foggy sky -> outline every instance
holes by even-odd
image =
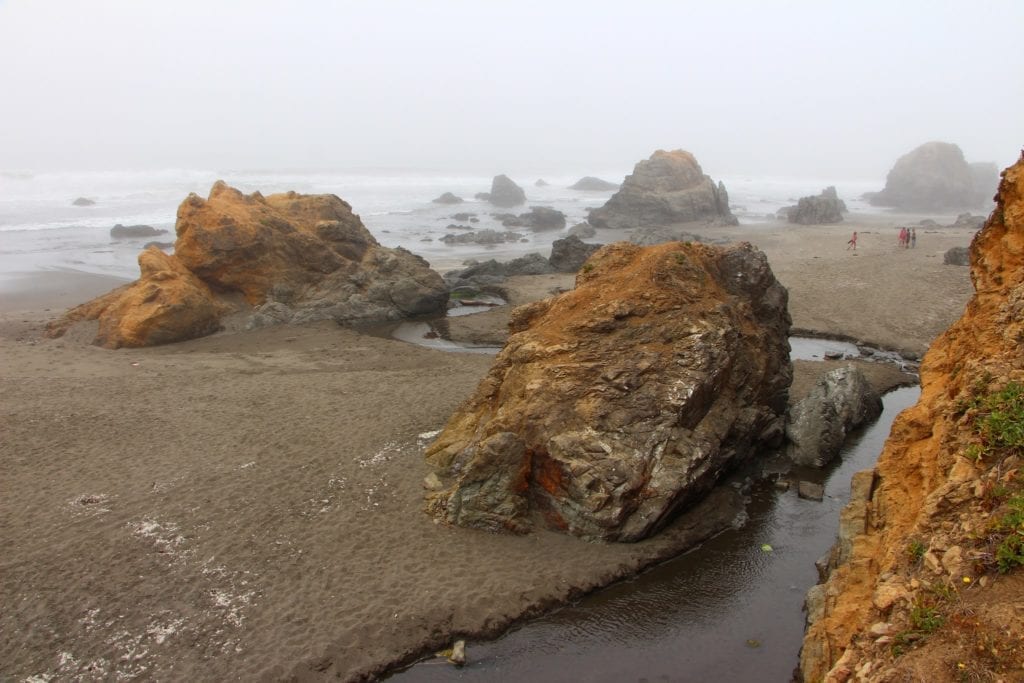
[[[880,179],[900,154],[933,138],[958,143],[969,161],[996,161],[1002,169],[1017,158],[1024,140],[1024,3],[1019,0],[954,2],[597,2],[388,1],[296,2],[197,0],[0,0],[0,170],[160,168],[237,169],[344,169],[365,166],[501,172],[625,168],[659,148],[688,148],[709,172]]]

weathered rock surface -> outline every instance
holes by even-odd
[[[968,247],[953,247],[946,251],[944,255],[944,265],[970,266],[970,253]]]
[[[552,249],[549,262],[555,272],[576,273],[580,268],[594,253],[604,245],[585,243],[573,234],[563,239],[555,240],[552,244]]]
[[[80,197],[73,200],[72,205],[79,207],[84,207],[96,205],[95,201],[84,197]]]
[[[117,239],[125,239],[155,236],[168,233],[167,229],[159,229],[146,225],[139,225],[125,226],[121,224],[116,224],[110,231],[111,237]]]
[[[442,279],[424,260],[405,250],[380,247],[348,205],[334,195],[300,195],[292,192],[264,197],[257,192],[247,196],[221,182],[215,183],[206,201],[193,193],[178,208],[174,258],[149,248],[139,257],[143,276],[133,287],[142,287],[148,295],[123,299],[115,307],[103,297],[72,311],[86,310],[103,316],[96,342],[107,346],[146,345],[186,339],[216,330],[208,315],[225,311],[227,306],[203,303],[210,292],[220,300],[240,293],[248,304],[257,308],[271,301],[282,302],[291,313],[291,323],[330,319],[343,323],[358,320],[393,320],[414,315],[444,312],[449,295]],[[176,312],[180,307],[197,309],[201,324]],[[146,332],[104,332],[123,327],[114,317]]]
[[[850,431],[878,417],[882,410],[882,399],[873,389],[864,374],[850,364],[826,373],[807,396],[791,409],[786,428],[786,435],[789,441],[787,449],[790,457],[797,464],[803,465],[824,466],[838,454]]]
[[[498,231],[488,228],[481,230],[456,234],[455,233],[447,234],[439,239],[449,245],[470,244],[479,244],[483,245],[492,244],[500,244],[508,242],[517,242],[524,238],[524,234],[511,231]]]
[[[584,265],[571,292],[516,309],[510,322],[511,337],[473,397],[451,419],[426,454],[446,488],[428,496],[428,511],[449,523],[492,530],[524,531],[539,523],[591,539],[634,541],[653,534],[679,511],[698,500],[732,466],[754,455],[760,446],[780,442],[791,372],[787,337],[790,324],[786,291],[774,278],[763,254],[746,243],[723,249],[676,243],[647,248],[620,243],[604,247]]]
[[[228,309],[218,301],[209,287],[183,266],[177,258],[152,247],[143,251],[138,258],[141,274],[138,280],[70,310],[47,327],[47,336],[60,338],[75,322],[98,319],[99,327],[94,343],[107,348],[142,347],[181,341],[210,334],[220,328],[220,318]]]
[[[789,222],[804,225],[811,225],[830,224],[842,222],[843,218],[842,213],[846,211],[845,203],[839,198],[834,186],[829,186],[816,196],[803,197],[798,200],[798,204],[787,212],[787,218]]]
[[[887,176],[886,184],[883,190],[866,195],[872,204],[908,210],[946,210],[979,206],[983,204],[981,197],[991,190],[992,186],[975,187],[975,177],[981,182],[981,170],[972,172],[960,148],[954,144],[942,142],[927,142],[899,158]]]
[[[465,202],[462,198],[457,196],[450,192],[446,192],[433,200],[432,203],[445,204],[458,204]]]
[[[524,190],[512,180],[505,175],[499,175],[494,177],[490,193],[487,193],[486,200],[496,206],[508,208],[521,205],[526,202],[526,196]]]
[[[569,235],[581,238],[588,238],[596,236],[596,229],[587,222],[581,222],[572,226],[568,231]]]
[[[692,154],[682,150],[668,151],[658,150],[648,159],[637,163],[632,174],[626,177],[621,187],[603,207],[591,210],[588,221],[597,228],[628,229],[643,226],[661,226],[698,221],[715,224],[736,225],[737,221],[729,209],[728,196],[722,183],[715,184],[710,177],[706,176]]]
[[[563,212],[547,207],[533,206],[529,212],[513,216],[495,215],[500,216],[504,227],[526,227],[534,231],[560,230],[566,227],[566,218]]]
[[[859,503],[867,522],[859,522],[849,541],[848,561],[839,563],[819,591],[826,596],[819,619],[807,629],[799,666],[804,681],[851,681],[855,672],[871,672],[867,680],[958,680],[958,676],[975,676],[981,680],[1015,680],[1019,672],[1019,645],[1024,635],[1019,613],[1006,605],[1024,605],[1024,582],[1019,571],[998,575],[992,563],[993,524],[1009,512],[1005,499],[991,493],[997,486],[1019,491],[1020,456],[983,433],[980,422],[988,411],[976,407],[1010,384],[1024,385],[1024,358],[1020,352],[1024,331],[1024,157],[1004,172],[995,209],[971,246],[971,274],[975,292],[962,317],[932,343],[921,365],[921,399],[897,417],[871,478],[877,483],[864,501],[852,501],[843,516],[854,520]],[[891,624],[893,633],[918,633],[918,640],[894,659],[890,643],[871,634],[875,623]],[[939,626],[922,636],[912,617],[915,606],[934,610]],[[931,586],[953,591],[952,601],[937,600]]]
[[[595,177],[589,176],[585,176],[569,187],[571,189],[581,191],[610,191],[619,189],[620,185]]]

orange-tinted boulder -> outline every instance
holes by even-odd
[[[747,244],[723,248],[677,242],[646,248],[620,243],[603,247],[582,266],[574,291],[514,310],[510,324],[511,337],[473,397],[453,416],[426,454],[441,483],[428,499],[428,510],[447,523],[493,530],[526,531],[540,519],[546,526],[592,539],[632,542],[650,535],[709,490],[726,470],[759,452],[760,446],[781,441],[791,370],[789,359],[787,292],[775,279],[763,254]]]
[[[226,309],[214,296],[210,289],[175,258],[153,246],[140,253],[139,260],[141,275],[138,280],[73,309],[47,327],[47,336],[61,337],[72,324],[86,320],[98,320],[99,326],[94,343],[109,348],[149,346],[186,340],[210,334],[220,328],[219,319]]]

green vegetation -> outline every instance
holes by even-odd
[[[1024,386],[1012,381],[1002,390],[978,400],[976,406],[979,412],[975,422],[975,431],[982,439],[983,456],[997,453],[1002,456],[1013,454],[1024,454]]]
[[[911,624],[916,632],[923,634],[930,634],[934,632],[943,625],[945,619],[938,611],[936,607],[931,605],[926,605],[921,602],[917,602],[911,610],[910,615]]]
[[[1006,534],[996,548],[995,557],[997,566],[1000,572],[1006,573],[1019,566],[1024,566],[1024,495],[1019,494],[1011,498],[1007,504],[1010,509],[997,523],[997,530]]]
[[[907,551],[911,558],[916,563],[920,563],[927,549],[924,543],[917,539],[914,539],[908,544]]]

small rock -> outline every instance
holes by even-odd
[[[774,487],[776,490],[785,492],[789,490],[791,486],[791,481],[783,479],[775,480]]]
[[[816,501],[822,501],[824,496],[824,489],[822,485],[806,481],[801,481],[798,485],[798,496],[801,498]]]
[[[462,667],[466,663],[465,640],[458,640],[453,644],[452,651],[447,660],[458,667]]]
[[[875,636],[875,637],[888,635],[892,633],[893,626],[891,623],[883,622],[877,622],[871,626],[869,630],[870,635]]]
[[[439,490],[443,488],[443,484],[435,472],[430,472],[424,479],[423,485],[426,490]]]

